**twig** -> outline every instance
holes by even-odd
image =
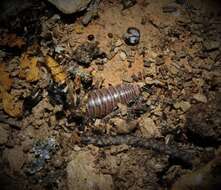
[[[175,158],[177,158],[185,162],[186,163],[191,164],[193,157],[197,152],[197,151],[190,148],[186,148],[180,147],[176,145],[167,145],[163,142],[159,140],[155,139],[147,139],[133,136],[125,135],[123,136],[99,136],[87,137],[85,136],[81,137],[81,142],[84,144],[91,144],[102,147],[114,145],[126,144],[134,147],[138,147],[147,149],[151,149],[160,153],[163,153]]]

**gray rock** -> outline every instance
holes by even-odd
[[[98,9],[100,1],[101,0],[92,0],[92,1],[89,6],[87,10],[87,12],[82,20],[82,24],[85,26],[89,24],[94,17],[95,19],[98,15]]]
[[[87,8],[88,4],[92,1],[90,0],[47,0],[55,6],[62,12],[66,14],[72,14],[83,10]]]
[[[34,157],[28,165],[26,169],[26,173],[31,175],[34,174],[42,169],[46,163],[46,160],[49,160],[54,153],[55,153],[58,147],[58,145],[54,138],[47,138],[49,139],[40,140],[36,141],[33,146],[32,151],[34,155]]]

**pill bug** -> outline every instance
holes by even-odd
[[[120,84],[122,85],[118,85],[115,87],[110,86],[109,88],[105,88],[93,91],[88,94],[88,99],[86,107],[87,111],[87,115],[92,118],[94,117],[101,118],[113,111],[113,110],[117,105],[119,103],[127,104],[128,103],[139,95],[140,91],[139,86],[135,84]]]
[[[126,44],[132,46],[137,45],[139,43],[140,39],[140,33],[139,29],[138,29],[134,27],[130,27],[126,30],[128,31],[123,35],[123,38]]]

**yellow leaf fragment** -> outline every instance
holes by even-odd
[[[74,27],[74,31],[78,34],[82,34],[84,31],[84,27],[82,25],[78,24]]]
[[[36,81],[40,79],[40,72],[39,68],[37,64],[37,58],[35,57],[30,57],[29,55],[25,54],[24,53],[21,57],[20,62],[20,70],[19,75],[21,78],[25,78],[27,81],[32,82]]]
[[[13,117],[17,117],[21,116],[22,112],[22,104],[23,106],[22,102],[17,102],[15,98],[10,94],[6,91],[3,90],[5,89],[1,89],[2,93],[2,98],[3,108],[5,112],[9,115]]]
[[[8,90],[10,89],[12,84],[12,80],[9,76],[9,73],[5,70],[5,66],[2,64],[0,64],[0,87],[1,85],[4,89]]]
[[[64,83],[67,77],[66,74],[61,66],[61,65],[58,64],[52,57],[48,56],[46,56],[46,64],[52,75],[55,81],[56,82],[61,84]]]
[[[31,59],[30,68],[30,69],[28,73],[27,74],[26,79],[29,81],[34,81],[39,80],[39,68],[37,66],[37,59],[38,58],[34,57]]]

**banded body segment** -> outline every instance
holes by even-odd
[[[135,98],[140,94],[140,90],[137,84],[123,84],[115,87],[104,88],[90,92],[88,96],[87,109],[87,115],[90,117],[98,117],[100,118],[105,116],[111,112],[112,112],[115,107],[116,107],[118,103],[128,104],[129,102]]]

